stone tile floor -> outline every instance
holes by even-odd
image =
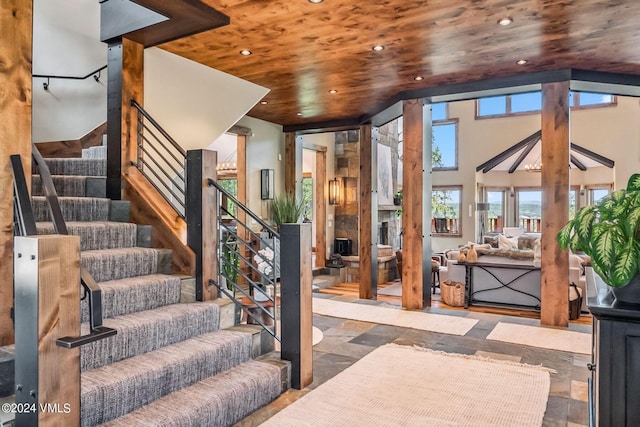
[[[414,345],[447,352],[479,355],[493,358],[544,366],[556,370],[551,375],[549,398],[543,426],[588,426],[587,391],[587,380],[590,374],[586,366],[590,360],[590,356],[486,340],[487,336],[499,321],[539,326],[539,320],[485,313],[426,308],[426,312],[474,318],[480,321],[463,337],[364,322],[314,315],[313,324],[324,332],[324,339],[314,347],[314,382],[304,390],[289,390],[273,402],[235,425],[239,427],[257,426],[285,407],[336,375],[376,348],[391,342],[402,345]],[[591,326],[571,323],[569,330],[591,333]],[[344,297],[333,297],[337,300],[368,304],[389,305],[383,302],[354,300]],[[316,294],[313,297],[330,297]]]

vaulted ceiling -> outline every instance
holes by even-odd
[[[160,45],[164,49],[268,88],[272,91],[248,115],[282,125],[291,125],[356,118],[377,112],[399,93],[409,90],[543,71],[571,68],[640,75],[640,0],[387,0],[325,0],[317,5],[305,0],[202,0],[207,4],[230,17],[230,25]],[[503,27],[497,21],[507,17],[514,21]],[[371,50],[374,45],[385,46],[382,51]],[[251,50],[251,55],[242,56],[240,50]],[[527,60],[525,65],[517,65],[518,60]]]

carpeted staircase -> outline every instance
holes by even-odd
[[[216,302],[180,303],[182,278],[170,275],[170,251],[138,246],[138,242],[150,241],[142,236],[150,231],[142,226],[113,220],[127,221],[127,215],[123,215],[122,202],[113,202],[104,198],[106,161],[102,159],[47,159],[70,235],[79,235],[81,240],[81,261],[102,288],[104,325],[117,330],[117,335],[81,347],[81,426],[107,425],[114,426],[216,426],[231,425],[277,397],[282,391],[281,366],[254,360],[254,334],[237,328],[220,330],[220,307]],[[53,232],[39,176],[35,167],[33,178],[33,195],[32,202],[38,233],[48,234]],[[88,309],[86,301],[81,301],[82,334],[88,333]]]

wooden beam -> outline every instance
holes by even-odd
[[[537,140],[532,140],[520,154],[518,157],[511,166],[508,171],[508,173],[514,173],[527,156],[532,150],[535,146],[537,142]]]
[[[10,154],[20,154],[27,179],[27,184],[30,188],[31,165],[32,79],[32,41],[33,1],[0,0],[0,63],[0,86],[2,93],[0,107],[0,186],[3,190],[0,197],[0,339],[0,345],[8,345],[14,342],[13,323],[10,317],[10,311],[13,304],[13,191],[13,181],[9,158]]]
[[[315,169],[316,175],[314,178],[315,194],[315,198],[314,202],[315,206],[313,219],[316,229],[316,256],[315,267],[322,267],[326,266],[327,246],[326,234],[328,197],[327,188],[327,158],[326,151],[316,151],[316,165]]]
[[[516,152],[528,145],[533,141],[540,138],[541,131],[537,131],[533,134],[528,136],[514,145],[492,158],[480,165],[476,167],[476,172],[483,171],[483,173],[486,173],[492,169],[500,163],[510,157]]]
[[[373,138],[373,133],[371,124],[365,124],[360,127],[360,153],[359,216],[360,223],[359,232],[359,295],[361,299],[377,299],[377,246],[374,236],[374,226],[377,229],[377,138]]]
[[[572,143],[571,142],[570,149],[579,153],[607,167],[612,168],[615,166],[615,162],[612,160],[599,154],[592,151],[576,144]]]
[[[237,200],[248,207],[247,198],[247,135],[236,133],[237,137],[237,154],[236,158],[237,170],[236,174],[237,184]],[[248,229],[242,226],[238,226],[237,231],[239,238],[245,241],[249,241],[250,237]],[[244,245],[239,245],[239,250],[242,256],[247,259],[251,259],[250,249]],[[247,224],[246,212],[239,208],[236,214],[240,223]],[[246,275],[250,275],[249,266],[245,263],[241,263],[240,267]],[[246,285],[247,281],[240,274],[238,277],[238,284]]]
[[[327,147],[322,145],[314,144],[309,142],[303,141],[302,148],[314,151],[321,151],[325,152],[327,151]]]
[[[143,45],[128,39],[122,39],[123,56],[122,69],[122,103],[121,107],[122,115],[122,172],[126,173],[128,170],[137,159],[137,110],[129,104],[132,99],[137,101],[139,105],[144,106],[144,49]]]
[[[403,101],[403,131],[404,135],[403,160],[403,189],[403,210],[402,214],[403,238],[402,304],[405,309],[420,309],[430,305],[430,290],[428,284],[425,291],[425,283],[430,280],[429,273],[425,277],[424,264],[424,257],[430,255],[424,251],[424,241],[423,218],[425,206],[424,193],[424,133],[425,129],[423,105],[422,100]],[[431,265],[429,261],[427,272]]]
[[[542,239],[541,290],[541,324],[547,326],[568,326],[568,301],[569,267],[567,251],[562,251],[556,240],[557,233],[568,222],[569,202],[569,131],[569,82],[563,82],[542,84],[542,149],[541,160],[544,165],[542,169]]]
[[[296,134],[293,132],[286,132],[285,135],[285,165],[284,163],[285,175],[284,184],[285,192],[289,194],[295,194],[296,190],[296,171],[297,167],[296,162]]]
[[[227,132],[239,136],[251,136],[252,132],[250,128],[242,126],[237,125],[233,125]]]

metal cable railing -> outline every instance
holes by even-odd
[[[260,218],[213,180],[208,180],[209,185],[216,194],[218,213],[217,241],[219,242],[218,271],[218,282],[211,281],[211,285],[216,286],[220,293],[232,300],[237,307],[246,313],[248,323],[258,324],[277,340],[281,340],[277,330],[280,307],[279,301],[280,239],[278,232]],[[250,218],[261,226],[264,231],[260,233],[254,232],[242,218]]]
[[[131,106],[137,109],[137,152],[136,167],[177,212],[183,218],[185,217],[186,179],[185,173],[186,161],[186,152],[135,100],[131,100]]]

